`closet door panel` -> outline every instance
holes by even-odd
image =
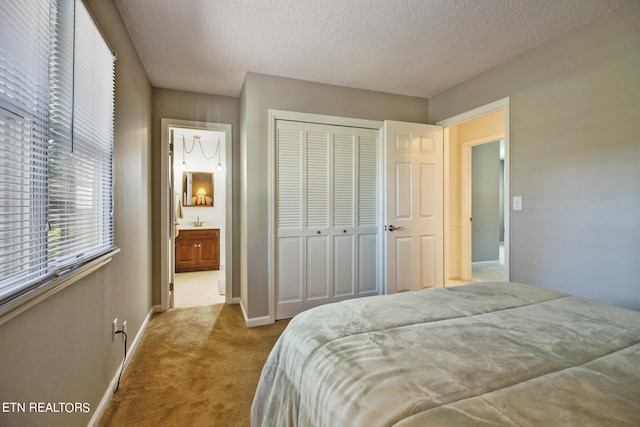
[[[358,250],[357,265],[358,279],[357,296],[373,295],[378,293],[379,285],[377,257],[378,251],[378,242],[377,238],[378,228],[378,153],[378,140],[377,135],[359,135],[357,146],[357,190],[356,194]]]
[[[329,277],[330,279],[329,253],[328,236],[307,237],[307,257],[306,268],[307,272],[306,279],[306,299],[311,300],[321,298],[329,298],[330,294]]]
[[[303,199],[303,128],[300,123],[290,122],[278,122],[276,133],[276,174],[275,178],[276,218],[276,266],[275,290],[277,302],[276,312],[278,318],[285,318],[292,317],[303,309],[304,293],[304,251],[303,214],[304,210]]]
[[[334,284],[333,295],[337,297],[351,296],[355,294],[355,279],[354,256],[354,239],[353,235],[339,235],[334,237],[334,251],[333,280]]]
[[[355,199],[357,202],[357,215],[359,227],[367,226],[376,228],[378,225],[378,164],[377,159],[378,143],[378,139],[376,135],[359,135],[358,138],[357,154],[358,158],[357,165],[357,195]]]
[[[333,224],[337,231],[341,228],[349,227],[353,227],[355,223],[355,145],[355,135],[347,134],[333,134]]]
[[[378,250],[378,236],[374,233],[369,234],[360,234],[358,242],[358,252],[359,256],[358,263],[358,295],[369,294],[376,294],[378,290],[378,271],[376,262]]]
[[[307,235],[306,244],[306,292],[305,307],[310,307],[323,302],[329,302],[330,295],[330,282],[331,272],[329,263],[331,258],[329,240],[330,212],[330,134],[325,126],[305,124],[304,128],[305,150],[305,187],[306,231]]]
[[[329,182],[330,178],[329,173],[329,133],[325,131],[315,130],[307,130],[305,127],[306,171],[305,178],[306,200],[306,225],[308,229],[328,228],[329,222],[330,187]]]
[[[298,123],[279,123],[277,131],[276,152],[276,218],[278,231],[286,229],[302,230],[302,217],[303,201],[302,192],[303,188],[302,169],[302,139],[303,135],[302,126]]]
[[[302,247],[300,238],[296,237],[292,238],[279,238],[278,247],[278,300],[282,302],[302,301],[302,286],[303,280],[301,266],[302,268]]]

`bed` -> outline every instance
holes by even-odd
[[[316,307],[294,317],[273,348],[263,369],[252,406],[251,426],[399,426],[485,426],[493,425],[536,426],[640,425],[640,312],[607,305],[533,286],[514,283],[483,283],[392,295],[361,298]]]

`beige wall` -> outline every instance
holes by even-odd
[[[265,75],[249,73],[246,77],[241,98],[242,128],[241,133],[241,173],[244,178],[242,185],[241,215],[242,219],[241,233],[242,257],[241,262],[246,268],[242,277],[242,301],[249,318],[259,318],[268,315],[268,231],[268,110],[272,109],[374,120],[396,120],[426,123],[428,102],[425,98],[410,97],[329,85]]]
[[[499,110],[494,112],[460,124],[455,127],[458,129],[457,136],[458,145],[471,142],[475,140],[497,137],[502,137],[504,133],[504,127],[505,114],[503,110]]]
[[[523,211],[511,212],[511,279],[551,288],[610,303],[640,309],[640,224],[637,213],[640,209],[640,138],[640,3],[631,0],[619,8],[563,36],[473,78],[429,100],[429,117],[433,123],[508,96],[510,100],[511,195],[523,196]]]
[[[159,207],[152,212],[152,222],[155,231],[164,226],[160,222],[161,192],[167,190],[160,188],[161,176],[161,118],[180,120],[197,121],[224,124],[230,124],[232,128],[232,149],[233,169],[232,184],[234,195],[232,210],[236,214],[240,210],[239,181],[239,141],[240,137],[239,128],[239,98],[203,94],[157,88],[153,88],[153,126],[152,130],[153,140],[152,161],[154,166],[152,172],[153,176],[151,189],[153,196],[153,206]],[[153,277],[153,305],[159,305],[161,296],[160,281],[160,233],[156,232],[153,236],[153,258],[154,262]],[[233,220],[234,249],[233,257],[235,261],[240,259],[240,246],[239,217],[234,213]],[[236,261],[233,265],[233,296],[237,298],[240,294],[240,264]]]
[[[130,344],[151,310],[151,237],[150,161],[151,87],[112,0],[88,0],[87,4],[117,55],[116,70],[115,137],[114,157],[115,175],[115,243],[122,251],[113,258],[111,263],[0,326],[0,402],[88,402],[91,410],[89,414],[14,414],[0,413],[0,426],[84,426],[89,422],[122,361],[123,345],[120,339],[112,342],[111,323],[114,318],[128,321]]]

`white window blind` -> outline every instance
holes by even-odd
[[[0,13],[0,305],[35,287],[44,286],[61,271],[80,265],[113,249],[112,162],[114,99],[114,56],[81,0],[3,0]]]
[[[16,287],[24,286],[46,274],[47,218],[46,214],[47,184],[48,97],[49,5],[47,1],[33,0],[23,0],[3,3],[0,24],[0,181],[1,196],[0,230],[2,241],[0,248],[0,298],[4,299]]]
[[[51,103],[51,124],[49,206],[49,258],[54,268],[60,268],[110,250],[113,244],[112,213],[112,188],[113,90],[114,62],[110,51],[82,1],[76,1],[75,13],[63,2],[56,19],[56,37],[53,43],[52,68],[51,74],[52,92],[59,102]],[[75,34],[68,31],[69,23],[75,22]],[[74,77],[69,80],[69,72],[72,68]],[[72,91],[67,90],[68,84],[72,84]]]

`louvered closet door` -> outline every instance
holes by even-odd
[[[330,135],[325,126],[305,124],[303,134],[303,144],[306,152],[305,185],[304,189],[306,202],[305,211],[306,259],[305,295],[304,308],[329,302],[331,297],[331,268],[332,264],[330,242],[330,182],[331,177],[329,172],[330,156]]]
[[[354,135],[335,133],[332,138],[333,152],[333,171],[332,175],[333,201],[332,211],[333,215],[332,239],[334,264],[333,269],[333,295],[337,298],[343,298],[353,296],[355,292],[355,249],[354,244],[356,203],[354,203],[356,177],[354,173],[356,148]]]
[[[278,121],[276,131],[276,269],[276,282],[277,312],[278,318],[287,318],[291,317],[303,309],[303,247],[303,175],[302,152],[303,132],[301,123]]]
[[[378,132],[372,130],[284,121],[278,121],[276,128],[276,222],[277,270],[276,274],[277,318],[287,318],[307,308],[348,298],[378,294],[379,284],[376,263],[378,252],[377,220],[378,191],[377,172]]]
[[[357,266],[357,287],[356,292],[359,296],[374,295],[379,292],[381,279],[378,274],[378,255],[379,249],[378,220],[378,198],[381,192],[378,186],[378,132],[370,132],[366,134],[359,134],[357,138],[357,184],[355,200],[357,200],[357,209],[356,216],[357,220],[356,237],[358,259]]]

